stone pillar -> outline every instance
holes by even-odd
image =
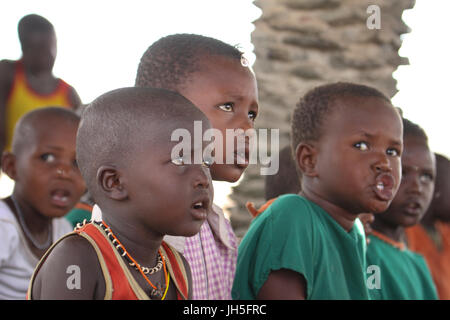
[[[299,98],[308,90],[315,86],[330,82],[341,81],[350,81],[374,86],[391,98],[397,91],[396,82],[392,75],[399,65],[408,64],[408,59],[399,56],[398,51],[402,43],[401,35],[410,31],[401,18],[403,11],[414,6],[415,0],[258,0],[254,2],[263,11],[262,15],[255,23],[255,30],[252,34],[252,41],[255,47],[256,60],[254,66],[259,88],[260,112],[257,121],[257,128],[280,128],[280,149],[289,143],[290,115]],[[235,205],[229,209],[233,226],[238,237],[243,237],[252,218],[245,208],[246,201],[252,201],[258,206],[264,203],[264,177],[260,175],[259,165],[251,165],[247,170],[240,184],[233,188],[231,198]],[[379,29],[373,24],[377,8],[379,8]]]

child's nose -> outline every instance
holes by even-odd
[[[208,189],[210,185],[211,175],[210,177],[209,169],[204,167],[203,165],[195,165],[199,167],[194,181],[194,187],[198,187],[206,189]]]
[[[388,172],[392,171],[391,165],[389,160],[386,154],[382,154],[377,157],[376,161],[373,166],[374,170],[377,172]]]
[[[254,128],[254,123],[252,119],[250,118],[249,117],[247,112],[241,112],[243,113],[239,115],[239,122],[236,127],[236,129],[241,129],[245,131],[249,129]]]
[[[72,171],[72,170],[71,166],[66,164],[60,163],[56,168],[56,173],[58,177],[63,178],[68,178],[70,175]]]
[[[418,194],[422,193],[423,190],[421,181],[420,180],[420,175],[418,174],[416,175],[415,175],[409,179],[408,190],[410,193],[414,193]]]

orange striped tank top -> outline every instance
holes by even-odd
[[[72,107],[69,97],[70,91],[70,86],[61,79],[58,79],[58,84],[54,92],[44,95],[38,93],[31,88],[26,79],[23,62],[20,60],[16,62],[13,82],[12,87],[6,102],[6,141],[5,150],[11,150],[12,137],[15,125],[22,115],[30,111],[42,107],[51,106]]]
[[[32,300],[33,283],[37,273],[54,247],[66,237],[77,235],[84,237],[92,246],[96,252],[105,282],[106,286],[104,300],[149,300],[148,296],[139,285],[128,269],[127,265],[107,237],[105,232],[96,223],[88,223],[80,227],[76,227],[75,231],[64,236],[52,245],[40,260],[32,276],[27,294],[27,300]],[[183,263],[178,252],[169,245],[162,241],[161,252],[165,260],[169,274],[170,284],[175,286],[178,300],[186,300],[188,297],[188,283],[186,271]]]

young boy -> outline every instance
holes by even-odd
[[[439,154],[435,154],[436,160],[436,173],[435,186],[433,198],[430,206],[419,224],[406,229],[406,237],[409,249],[417,252],[423,255],[430,269],[438,294],[439,299],[446,300],[450,300],[450,196],[450,161],[444,156]]]
[[[398,191],[388,210],[376,216],[372,226],[372,232],[367,252],[367,264],[375,269],[378,279],[373,278],[373,282],[370,286],[372,298],[387,300],[409,300],[436,299],[436,291],[428,268],[423,257],[407,249],[405,242],[405,228],[417,224],[427,209],[432,199],[435,175],[435,158],[428,146],[428,139],[422,128],[406,119],[402,119],[404,131],[403,136],[404,148],[402,156],[402,180]]]
[[[72,229],[68,222],[62,218],[77,202],[85,190],[85,185],[76,163],[75,152],[76,134],[80,117],[73,112],[64,108],[48,107],[32,111],[21,118],[16,127],[14,134],[11,152],[5,152],[3,156],[2,169],[15,183],[12,196],[0,201],[0,299],[25,299],[28,286],[33,271],[41,257],[54,241]]]
[[[101,210],[103,221],[87,223],[60,240],[43,258],[36,269],[29,288],[28,297],[34,299],[185,299],[191,296],[190,268],[182,256],[162,241],[164,235],[191,236],[198,233],[209,211],[212,200],[211,178],[208,167],[210,162],[186,164],[193,154],[203,153],[204,145],[195,142],[179,156],[172,158],[172,149],[178,142],[172,141],[171,136],[176,129],[187,130],[193,137],[194,121],[200,121],[205,130],[209,128],[209,123],[204,115],[186,99],[177,93],[161,89],[123,88],[105,94],[95,100],[83,113],[77,136],[77,160],[90,192]]]
[[[234,299],[369,299],[369,294],[366,285],[365,253],[366,245],[363,227],[357,218],[360,213],[385,211],[394,197],[400,182],[400,157],[402,150],[402,125],[400,116],[387,98],[377,90],[366,86],[348,83],[336,83],[318,87],[308,92],[297,105],[293,113],[291,137],[296,163],[301,173],[301,195],[282,195],[253,221],[240,245],[236,273],[232,294]]]
[[[22,58],[17,61],[10,61],[6,60],[0,61],[0,155],[4,149],[10,150],[14,127],[19,118],[27,112],[40,107],[53,106],[69,107],[75,109],[80,103],[80,99],[76,91],[64,81],[53,76],[52,71],[56,56],[56,35],[52,24],[48,20],[38,15],[32,14],[24,17],[20,20],[18,27],[19,38],[22,50]]]
[[[226,130],[247,129],[253,128],[258,111],[258,97],[256,80],[254,75],[242,53],[236,48],[216,39],[193,34],[177,34],[164,37],[152,44],[143,55],[137,71],[136,86],[165,88],[179,92],[191,101],[207,116],[213,128],[218,129],[226,138]],[[193,299],[231,299],[231,288],[234,277],[237,254],[237,240],[230,224],[219,207],[214,204],[213,211],[202,226],[199,234],[188,238],[165,238],[185,256],[191,267],[193,278]],[[233,182],[238,181],[248,164],[248,142],[246,141],[244,156],[240,157],[235,140],[231,156],[233,163],[226,163],[226,147],[227,143],[223,143],[223,159],[219,159],[211,168],[212,179]]]

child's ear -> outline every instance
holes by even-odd
[[[97,182],[100,188],[109,198],[120,201],[127,199],[128,195],[127,191],[124,186],[122,177],[120,173],[116,168],[112,166],[108,166],[104,165],[99,167],[97,171]]]
[[[16,157],[13,153],[6,151],[4,151],[2,157],[1,166],[1,170],[9,176],[12,180],[16,180],[16,172],[17,174],[16,167]]]
[[[301,171],[303,176],[316,177],[317,175],[316,167],[317,159],[317,150],[315,146],[309,143],[301,142],[296,149],[296,157],[295,159]]]

